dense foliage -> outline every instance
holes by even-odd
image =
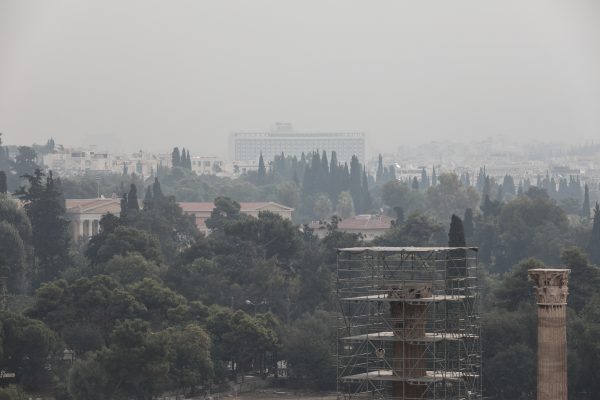
[[[577,179],[570,179],[551,194],[542,186],[516,184],[510,176],[498,183],[484,175],[471,184],[470,176],[440,173],[403,183],[394,177],[394,168],[379,164],[376,177],[370,177],[355,158],[349,166],[339,164],[333,155],[315,153],[299,159],[282,155],[251,174],[232,179],[196,175],[182,164],[190,158],[187,151],[178,153],[181,166],[157,170],[159,177],[143,181],[135,175],[106,176],[101,181],[103,189],[120,194],[123,200],[120,214],[103,216],[100,233],[81,246],[68,241],[63,198],[97,196],[94,177],[61,180],[34,170],[17,194],[25,201],[23,209],[8,195],[0,194],[0,267],[7,278],[10,311],[0,314],[1,369],[16,372],[15,387],[4,391],[52,391],[60,399],[150,399],[164,392],[192,394],[204,390],[208,382],[218,383],[245,373],[274,373],[276,360],[288,360],[292,378],[308,387],[331,388],[335,377],[331,356],[336,344],[331,326],[337,310],[332,297],[337,248],[361,245],[477,245],[483,268],[483,333],[486,395],[499,399],[535,398],[535,308],[525,270],[544,265],[565,265],[572,270],[569,304],[569,350],[571,398],[593,398],[600,393],[597,364],[600,341],[600,271],[600,207],[585,215],[590,193],[576,196]],[[390,231],[367,244],[360,236],[338,231],[339,218],[381,208],[396,219]],[[240,212],[239,200],[275,200],[297,208],[300,222],[318,217],[326,220],[327,234],[319,239],[308,227],[267,212],[251,217]],[[213,200],[216,206],[206,224],[213,232],[208,236],[199,235],[191,218],[183,213],[176,200]],[[578,207],[571,207],[564,199],[576,199]]]

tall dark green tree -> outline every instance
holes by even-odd
[[[7,193],[7,176],[5,172],[6,171],[0,171],[0,193],[5,194]]]
[[[159,180],[157,179],[159,178],[155,178],[154,182],[152,186],[153,198],[155,199],[159,199],[164,197]]]
[[[257,176],[258,184],[262,184],[266,183],[266,177],[267,173],[266,168],[264,161],[264,159],[262,154],[261,152],[259,159],[259,163],[258,167]]]
[[[382,183],[383,176],[384,174],[383,159],[381,154],[379,154],[378,159],[378,166],[376,174],[376,180],[379,184]]]
[[[178,147],[175,147],[172,152],[172,165],[173,167],[177,167],[181,166],[181,155]]]
[[[597,201],[594,210],[593,223],[592,232],[588,248],[590,260],[594,265],[600,265],[600,206]]]
[[[140,210],[137,193],[137,188],[135,184],[131,184],[129,192],[127,196],[127,209],[130,210]]]
[[[416,176],[414,178],[413,176],[412,184],[411,186],[413,190],[419,190],[419,183]]]
[[[450,259],[447,265],[447,277],[461,277],[467,275],[466,251],[463,249],[454,249],[449,252]],[[466,245],[465,232],[463,222],[459,217],[453,214],[451,218],[450,228],[448,235],[449,239],[448,244],[449,247],[465,247]],[[452,288],[456,288],[463,284],[460,281],[455,283],[451,283]]]
[[[589,192],[589,188],[587,184],[585,184],[584,189],[584,200],[583,202],[581,216],[585,218],[590,218],[590,203]]]
[[[60,192],[56,186],[51,170],[46,178],[45,183],[43,179],[45,175],[37,168],[33,175],[25,175],[30,187],[21,187],[15,194],[26,203],[24,207],[32,224],[32,239],[36,264],[35,272],[37,283],[48,281],[58,277],[61,271],[69,267],[71,263],[69,252],[70,236],[68,230],[68,221],[65,215],[65,205]]]
[[[471,208],[467,208],[465,211],[463,223],[464,227],[465,239],[468,239],[473,237],[474,228],[473,217],[473,211]]]

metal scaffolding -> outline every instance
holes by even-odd
[[[421,399],[481,399],[481,353],[478,303],[479,297],[477,282],[478,274],[476,248],[361,247],[338,249],[337,293],[341,314],[338,320],[337,364],[338,399],[358,399],[414,400]]]

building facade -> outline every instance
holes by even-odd
[[[337,157],[340,162],[349,162],[354,154],[364,163],[365,157],[365,134],[361,132],[296,132],[290,124],[278,123],[271,131],[253,132],[232,132],[230,137],[231,159],[235,162],[257,161],[262,153],[265,161],[270,161],[277,155],[282,154],[300,157],[302,153],[306,154],[317,150],[329,152],[336,151]]]
[[[73,240],[77,242],[81,239],[88,239],[100,232],[100,219],[105,215],[109,213],[119,216],[120,212],[120,198],[96,198],[92,199],[66,199],[66,213],[70,223],[70,230]],[[291,220],[294,209],[274,202],[242,202],[240,212],[251,216],[258,217],[259,213],[264,211],[268,211],[280,216],[285,219]],[[185,214],[194,215],[196,224],[199,231],[205,234],[209,234],[210,232],[205,223],[206,219],[210,217],[211,213],[215,206],[213,202],[178,202],[179,205]]]

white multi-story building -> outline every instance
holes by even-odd
[[[61,151],[55,151],[41,156],[41,163],[50,170],[54,171],[62,175],[76,175],[83,174],[87,172],[107,173],[112,172],[114,161],[113,155],[105,152],[98,152],[93,149],[66,149]]]
[[[235,162],[257,161],[261,153],[266,162],[281,154],[300,157],[302,153],[307,154],[316,150],[329,152],[335,151],[340,162],[349,162],[354,154],[363,162],[365,158],[365,134],[361,132],[296,132],[290,123],[277,123],[275,127],[269,131],[249,132],[232,132],[230,138],[231,159]]]
[[[192,156],[191,159],[192,169],[196,174],[201,175],[220,175],[226,173],[226,164],[224,160],[218,157],[214,156]]]

